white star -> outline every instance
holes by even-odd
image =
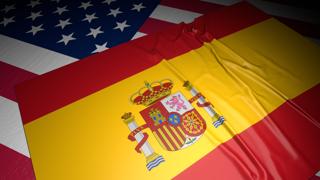
[[[121,8],[116,8],[118,9],[110,9],[110,14],[109,12],[108,17],[109,15],[113,15],[114,17],[118,16],[116,15],[122,13],[122,11],[118,10]]]
[[[15,9],[15,5],[13,4],[11,5],[7,5],[2,9],[0,10],[3,11],[6,13],[10,11],[10,10],[14,10]]]
[[[14,17],[7,18],[3,18],[3,21],[0,22],[0,26],[2,24],[4,27],[8,25],[10,23],[12,23],[16,21],[12,19],[15,17],[13,16]]]
[[[35,13],[33,12],[31,12],[31,15],[25,19],[32,19],[33,22],[37,17],[43,16],[42,14],[41,16],[41,11]]]
[[[94,13],[90,15],[86,14],[85,16],[87,16],[81,21],[89,21],[87,22],[91,23],[91,21],[98,18],[98,17],[95,16],[96,13]]]
[[[109,5],[113,2],[117,1],[115,0],[105,0],[101,3],[107,3]]]
[[[92,35],[95,39],[97,36],[97,35],[102,33],[105,32],[100,30],[101,28],[101,26],[99,26],[99,27],[95,29],[91,28],[90,29],[90,33],[89,33],[85,36],[89,36]]]
[[[130,10],[137,10],[139,12],[142,10],[140,9],[146,8],[146,7],[142,5],[142,3],[138,4],[133,4],[133,8]]]
[[[85,11],[88,7],[93,6],[89,0],[88,2],[84,3],[85,2],[81,2],[81,5],[77,8],[84,8]]]
[[[131,26],[125,23],[127,23],[126,19],[125,21],[121,22],[123,23],[116,22],[117,26],[112,29],[120,29],[121,32],[123,32],[124,28]]]
[[[61,29],[62,29],[66,28],[64,27],[71,24],[73,24],[69,22],[70,18],[69,19],[63,20],[59,20],[59,23],[54,27],[61,27]]]
[[[29,6],[33,7],[32,8],[42,3],[40,3],[40,0],[31,0],[29,4],[27,5]]]
[[[42,24],[38,26],[33,26],[32,25],[31,30],[30,30],[25,33],[32,33],[33,35],[34,36],[37,32],[45,30],[42,28],[43,24]]]
[[[52,13],[58,13],[60,16],[63,12],[70,11],[66,8],[68,7],[66,6],[62,7],[57,7],[57,10]]]
[[[96,48],[94,51],[91,52],[93,53],[101,52],[110,48],[107,47],[107,42],[101,45],[95,44]]]
[[[62,34],[62,39],[56,42],[58,43],[63,42],[66,46],[69,42],[69,41],[77,39],[73,37],[72,38],[73,34],[72,32],[71,34],[67,35]]]

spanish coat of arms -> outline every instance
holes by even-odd
[[[214,126],[217,127],[223,124],[224,118],[215,112],[211,103],[207,102],[203,96],[187,81],[184,84],[185,88],[190,92],[193,97],[189,101],[180,91],[172,93],[173,83],[171,80],[168,79],[157,82],[149,83],[145,82],[145,86],[131,96],[130,101],[137,105],[144,105],[146,108],[139,112],[145,121],[145,125],[138,126],[135,121],[134,116],[130,113],[125,113],[122,118],[129,128],[131,132],[128,137],[132,141],[137,141],[136,151],[144,154],[147,160],[147,169],[150,170],[157,166],[164,161],[163,157],[155,152],[147,140],[149,135],[141,131],[147,127],[152,131],[153,135],[164,150],[171,151],[178,151],[191,145],[198,141],[205,131],[207,127],[206,122],[196,109],[192,105],[193,101],[198,101],[197,106],[205,108],[208,114],[212,117]]]

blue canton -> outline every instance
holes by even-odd
[[[2,1],[0,7],[0,33],[7,36],[17,39],[79,59],[83,58],[93,53],[96,53],[130,40],[143,24],[158,4],[160,0],[93,0],[87,1],[65,0],[27,0],[29,1],[22,0],[20,1]]]

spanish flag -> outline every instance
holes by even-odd
[[[319,69],[320,48],[281,23],[259,11],[246,3],[241,3],[201,17],[190,24],[181,24],[159,33],[141,38],[92,56],[19,85],[16,90],[35,173],[37,179],[205,179],[308,179],[320,169],[320,102],[320,76]]]

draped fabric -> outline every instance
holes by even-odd
[[[190,24],[182,24],[157,34],[145,37],[92,56],[19,85],[17,89],[17,95],[35,171],[36,177],[42,179],[213,179],[308,179],[320,169],[319,114],[319,85],[320,77],[318,72],[320,52],[318,46],[312,43],[276,20],[265,15],[245,3],[243,3],[219,12],[206,14]],[[194,97],[208,103],[203,107],[189,100]],[[183,122],[195,123],[192,132]],[[164,86],[165,82],[171,82],[172,86]],[[202,117],[206,125],[200,125]],[[218,118],[219,126],[213,126]],[[179,97],[181,101],[173,101]],[[237,22],[232,19],[238,17]]]

